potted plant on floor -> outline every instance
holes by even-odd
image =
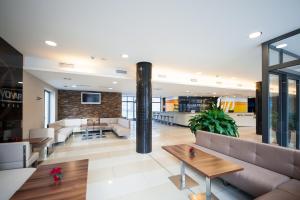
[[[189,125],[191,132],[195,134],[197,130],[201,130],[223,135],[235,137],[239,137],[237,126],[234,120],[220,108],[213,104],[211,108],[208,110],[201,112],[193,117],[189,120]]]

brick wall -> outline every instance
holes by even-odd
[[[58,118],[59,120],[67,118],[84,118],[115,117],[121,117],[122,107],[122,97],[121,93],[101,92],[101,104],[81,104],[81,91],[58,90]]]

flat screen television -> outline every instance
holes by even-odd
[[[101,104],[101,93],[91,92],[81,92],[81,104]]]

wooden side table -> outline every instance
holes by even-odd
[[[60,163],[53,164],[47,165],[40,165],[37,169],[31,176],[20,188],[12,197],[11,200],[27,200],[31,199],[56,200],[85,200],[86,198],[87,183],[88,167],[88,160],[82,160]],[[61,183],[57,185],[54,184],[53,179],[49,174],[54,167],[60,167],[63,172],[63,178]]]
[[[163,146],[162,148],[174,156],[181,161],[181,174],[169,178],[174,184],[178,186],[179,189],[185,189],[186,187],[191,187],[195,185],[193,180],[185,174],[185,165],[190,166],[194,170],[200,173],[206,177],[206,193],[200,193],[196,195],[193,194],[189,197],[193,200],[208,200],[217,199],[215,195],[212,194],[211,189],[211,179],[219,177],[228,174],[243,170],[243,168],[237,164],[223,159],[195,148],[195,156],[190,158],[189,152],[190,146],[186,144],[179,145]],[[193,184],[190,186],[188,184],[189,182]]]

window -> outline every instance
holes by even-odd
[[[132,96],[123,96],[122,99],[122,116],[129,119],[135,119],[136,117],[136,98]],[[161,110],[161,98],[159,97],[153,97],[152,100],[152,112],[160,112]]]
[[[44,127],[47,128],[47,127],[50,122],[51,116],[50,118],[51,114],[50,116],[51,111],[50,109],[51,105],[50,96],[50,92],[46,90],[44,92],[44,102],[45,110],[44,114],[45,112],[44,121],[45,119],[44,123]]]
[[[160,112],[161,110],[161,98],[157,97],[153,97],[152,100],[152,112]]]
[[[124,117],[128,119],[135,119],[136,115],[136,108],[135,97],[131,96],[123,96],[122,99],[122,117]]]
[[[55,109],[56,107],[55,103],[56,101],[55,97],[55,93],[51,91],[47,90],[44,90],[44,127],[47,128],[48,124],[55,122],[56,118],[56,113]]]

